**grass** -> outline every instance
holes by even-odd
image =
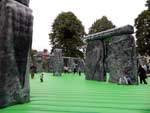
[[[55,77],[50,73],[45,73],[44,80],[43,84],[40,81],[40,77],[39,79],[40,74],[36,74],[35,78],[30,80],[31,96],[31,100],[30,102],[25,104],[12,106],[4,109],[0,109],[0,113],[55,113],[150,113],[150,81],[148,78],[148,85],[120,85],[103,82],[85,80],[84,75],[80,76],[77,73],[76,75],[72,74],[61,74],[63,75],[59,77]]]

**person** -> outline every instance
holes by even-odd
[[[150,73],[150,64],[149,62],[147,68],[148,66],[148,73]]]
[[[73,69],[74,75],[77,71],[77,66],[74,62]]]
[[[31,78],[33,79],[34,78],[34,74],[36,70],[36,66],[32,63],[30,67],[31,73]]]
[[[126,76],[120,76],[119,80],[119,84],[128,84],[128,80],[127,80]]]
[[[64,67],[64,71],[65,73],[69,72],[69,68],[65,65]]]
[[[126,78],[129,85],[133,84],[132,83],[132,78],[130,74],[127,74]]]
[[[132,79],[133,79],[130,73],[130,69],[131,68],[127,67],[123,70],[123,74],[124,75],[120,76],[119,80],[119,84],[124,84],[131,85],[132,83]]]
[[[145,64],[144,63],[143,67],[147,73],[147,65]]]
[[[81,68],[79,66],[78,71],[80,77],[81,75]]]
[[[79,76],[81,76],[81,67],[79,63],[78,70]]]
[[[146,80],[144,79],[148,78],[146,76],[146,72],[144,68],[143,69],[142,65],[139,65],[138,73],[140,78],[140,83],[141,85],[143,81],[145,85],[146,84],[147,84]]]
[[[44,75],[43,71],[40,76],[40,81],[43,82]]]

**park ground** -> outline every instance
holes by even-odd
[[[78,74],[62,74],[62,76],[57,77],[53,77],[51,73],[45,73],[44,80],[43,84],[40,81],[40,74],[36,74],[34,79],[30,79],[30,102],[25,104],[11,106],[7,108],[3,109],[0,110],[0,113],[150,113],[150,78],[147,79],[148,85],[120,85],[104,82],[93,81],[85,80],[85,77],[83,73],[80,77]]]

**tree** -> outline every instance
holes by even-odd
[[[92,25],[89,30],[89,34],[95,33],[107,30],[115,27],[115,24],[114,26],[112,22],[108,20],[106,16],[103,16],[102,18],[95,21]]]
[[[149,11],[150,9],[150,0],[147,0],[146,5],[148,8]]]
[[[150,55],[150,10],[149,8],[150,4],[150,0],[147,0],[147,2],[146,6],[148,6],[148,10],[145,10],[140,14],[138,16],[135,20],[136,33],[136,37],[137,41],[136,40],[137,48],[138,53],[142,54],[140,55],[144,55],[146,54]]]
[[[85,33],[84,28],[80,20],[71,12],[63,12],[59,14],[54,21],[53,25],[52,26],[52,33],[49,34],[49,38],[52,45],[52,51],[56,48],[61,48],[63,52],[64,56],[75,57],[82,57],[83,59],[83,53],[79,50],[78,46],[79,47],[83,45],[83,43],[81,39]]]

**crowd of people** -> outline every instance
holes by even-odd
[[[70,68],[66,65],[64,65],[64,72],[67,73],[73,72],[74,74],[78,73],[80,77],[81,75],[81,68],[80,64],[73,64],[73,69]]]
[[[81,69],[80,65],[74,64],[73,67],[72,71],[71,68],[70,68],[66,65],[64,65],[63,70],[64,73],[68,73],[73,72],[74,74],[78,73],[80,77],[81,75]],[[35,64],[33,62],[30,67],[31,77],[33,80],[36,72],[37,72],[37,68]],[[43,71],[42,71],[40,75],[40,81],[43,82],[44,80],[44,72],[45,71]],[[43,69],[44,70],[43,65],[42,67]]]

